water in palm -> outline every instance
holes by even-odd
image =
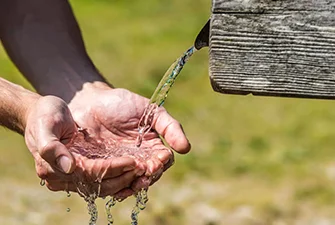
[[[147,132],[150,131],[155,112],[157,108],[163,105],[169,91],[185,64],[197,49],[195,47],[191,47],[179,58],[171,65],[164,75],[152,96],[142,116],[138,125],[138,136],[136,140],[135,146],[127,146],[108,140],[99,141],[89,138],[85,138],[85,135],[80,128],[75,138],[69,148],[72,153],[81,155],[92,159],[99,158],[120,157],[118,156],[131,155],[145,161],[150,155],[151,149],[141,147],[142,140]],[[88,213],[90,216],[89,225],[96,225],[98,217],[98,212],[95,200],[100,196],[101,181],[95,182],[87,181],[83,180],[82,175],[74,172],[72,180],[76,187],[78,193],[87,203]],[[136,201],[131,214],[131,225],[138,225],[138,213],[146,208],[146,204],[148,200],[146,188],[135,194]],[[116,203],[118,199],[111,197],[106,203],[105,207],[108,225],[112,225],[114,221],[111,210]],[[45,186],[45,181],[41,180],[40,185]]]
[[[76,134],[74,138],[68,146],[69,150],[73,153],[90,159],[97,159],[102,158],[106,159],[115,157],[130,156],[135,158],[140,161],[146,161],[150,157],[151,149],[143,147],[139,148],[124,143],[120,143],[110,139],[98,139],[92,138],[84,131],[81,128]],[[100,195],[101,187],[101,179],[93,181],[86,178],[83,175],[81,170],[75,170],[72,176],[72,181],[76,188],[77,192],[87,203],[88,212],[90,216],[89,225],[96,225],[98,217],[98,210],[95,201]],[[135,194],[136,204],[131,214],[132,224],[137,225],[137,213],[145,208],[147,200],[147,191],[143,189]],[[115,199],[115,197],[111,197],[107,202],[105,206],[108,225],[112,225],[114,221],[111,211],[112,208],[119,199]]]

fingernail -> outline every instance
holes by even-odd
[[[59,156],[61,157],[57,158],[57,164],[60,170],[61,170],[65,173],[69,173],[71,168],[71,161],[68,157],[64,156]]]

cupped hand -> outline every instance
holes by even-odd
[[[100,179],[101,171],[104,171],[104,180],[101,184],[101,195],[112,195],[128,186],[138,176],[143,174],[145,170],[135,169],[136,165],[135,159],[123,157],[106,160],[91,160],[84,158],[79,155],[73,154],[69,151],[66,145],[70,142],[77,130],[76,124],[66,103],[59,98],[52,96],[45,96],[38,99],[35,104],[31,105],[26,114],[25,139],[27,146],[34,158],[37,173],[40,178],[45,180],[49,189],[55,191],[65,190],[70,191],[78,191],[72,182],[74,173],[78,173],[86,179],[95,180]]]
[[[138,135],[138,123],[149,101],[148,99],[124,89],[113,89],[102,83],[95,83],[84,87],[72,100],[69,105],[70,109],[75,120],[79,126],[87,130],[90,135],[97,139],[111,139],[126,146],[135,146],[135,142]],[[163,107],[159,107],[154,115],[152,129],[144,137],[141,148],[150,148],[152,153],[149,159],[144,162],[147,169],[145,175],[132,184],[131,188],[124,189],[119,195],[129,195],[141,188],[144,188],[159,179],[165,169],[167,169],[173,162],[173,153],[163,143],[159,135],[161,135],[172,149],[179,153],[187,153],[190,149],[190,145],[185,135],[179,122],[172,118]]]

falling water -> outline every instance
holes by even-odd
[[[197,50],[193,45],[179,58],[171,65],[162,78],[151,98],[148,105],[145,110],[139,122],[138,127],[138,136],[136,142],[136,146],[140,148],[143,138],[147,132],[149,132],[152,127],[153,120],[156,109],[164,104],[165,100],[170,89],[173,85],[177,77],[183,68],[186,63],[193,54]]]
[[[68,146],[70,151],[92,159],[99,158],[121,157],[120,156],[130,155],[145,161],[151,154],[151,149],[141,148],[142,141],[146,133],[152,128],[152,124],[155,112],[157,108],[163,105],[169,91],[185,64],[197,49],[193,45],[179,58],[171,65],[164,75],[152,96],[138,124],[138,136],[135,143],[136,147],[119,145],[118,143],[108,141],[108,140],[99,141],[92,139],[86,139],[81,131],[83,129],[79,129],[76,135],[75,141],[73,141],[71,146]],[[81,180],[82,176],[79,174],[74,173],[73,182],[76,185],[78,193],[87,203],[88,212],[90,216],[89,225],[96,225],[98,214],[97,206],[94,201],[100,196],[100,182],[87,182]],[[148,201],[147,193],[147,189],[143,189],[135,194],[136,202],[131,214],[131,225],[138,225],[138,215],[140,211],[145,209]],[[112,216],[111,209],[116,203],[116,199],[112,196],[105,206],[108,225],[112,225],[114,221]],[[45,180],[42,179],[40,183],[41,187],[45,185]],[[66,196],[71,197],[69,191]],[[71,211],[68,207],[67,212]]]
[[[154,116],[157,108],[163,105],[170,89],[173,85],[177,77],[183,68],[186,63],[193,54],[197,50],[193,45],[179,58],[171,65],[162,78],[150,99],[148,105],[145,109],[143,114],[138,124],[138,136],[135,145],[139,148],[141,145],[145,134],[151,130],[153,123]],[[138,215],[140,211],[145,209],[148,200],[147,195],[147,190],[144,189],[136,194],[136,204],[132,211],[131,218],[132,220],[131,225],[138,225]]]
[[[138,225],[138,214],[143,210],[146,208],[146,203],[148,202],[147,191],[146,189],[143,189],[137,193],[136,196],[136,202],[131,214],[131,221],[132,219],[131,225]]]
[[[111,209],[116,203],[116,199],[113,197],[111,197],[109,201],[108,200],[105,206],[106,213],[107,217],[108,225],[112,225],[114,222],[113,215],[112,217]]]
[[[67,146],[72,153],[80,155],[90,159],[109,158],[127,156],[135,157],[138,161],[146,161],[152,153],[152,149],[144,147],[139,148],[132,145],[134,144],[129,144],[119,143],[109,139],[104,140],[100,139],[99,140],[89,137],[86,133],[79,129],[72,142]],[[76,188],[78,193],[87,203],[88,214],[90,215],[89,225],[96,225],[98,217],[98,211],[97,206],[94,201],[100,196],[101,180],[93,181],[87,180],[82,176],[82,172],[75,170],[72,176],[72,181]],[[113,225],[113,217],[110,209],[115,205],[118,200],[113,197],[107,201],[106,206],[105,206],[108,225]],[[139,206],[140,210],[145,208],[145,204],[147,201],[147,190],[142,190],[135,195],[136,199],[136,206]],[[69,192],[67,194],[69,197]]]

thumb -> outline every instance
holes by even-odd
[[[184,132],[180,123],[168,114],[166,110],[162,107],[159,107],[155,116],[153,124],[153,128],[157,131],[157,133],[161,135],[172,148],[177,152],[181,154],[189,153],[191,146]]]
[[[60,141],[56,140],[53,140],[49,142],[42,148],[39,151],[40,156],[47,162],[49,163],[52,168],[55,168],[60,171],[64,173],[69,174],[73,172],[75,168],[75,160],[71,153],[68,150]]]

